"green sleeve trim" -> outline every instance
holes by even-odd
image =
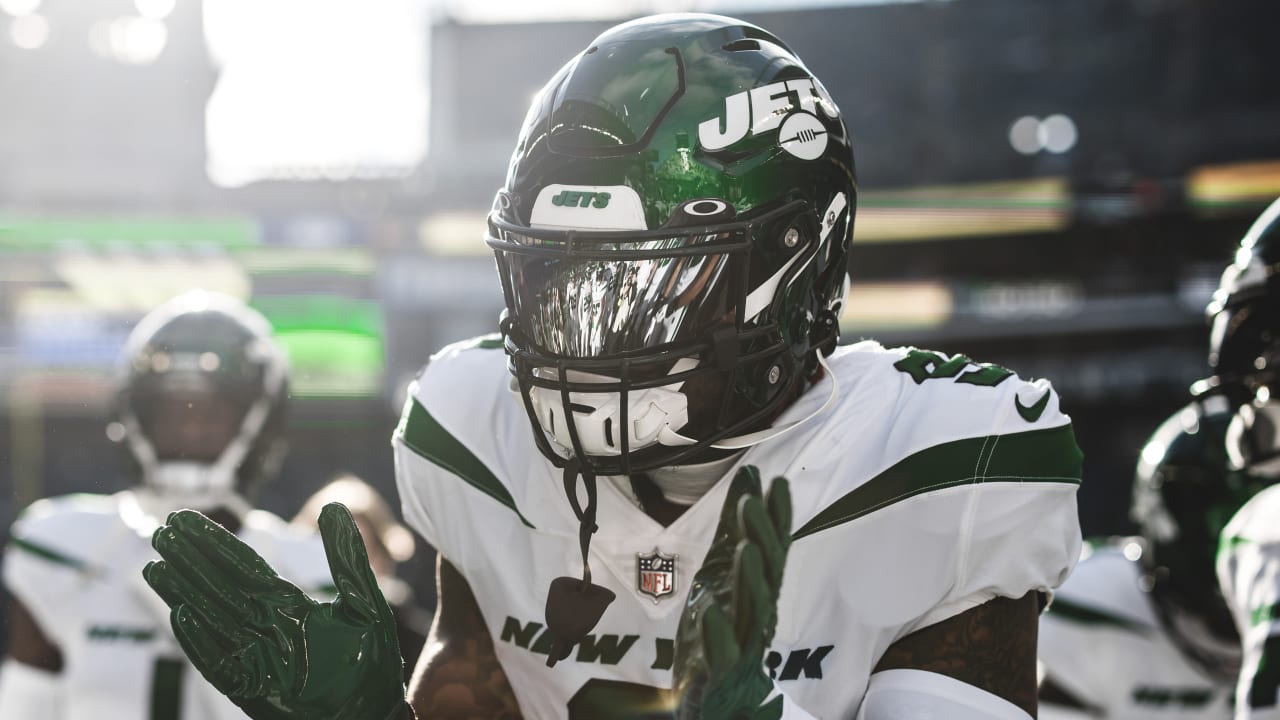
[[[1106,611],[1072,602],[1056,596],[1045,613],[1050,616],[1079,624],[1105,626],[1117,628],[1144,635],[1150,632],[1152,628],[1145,624],[1128,619]]]
[[[52,563],[64,565],[80,571],[88,570],[88,565],[82,561],[26,539],[15,537],[10,540],[11,546]]]
[[[1069,424],[1054,428],[958,440],[927,448],[905,458],[834,502],[793,534],[793,539],[799,539],[853,520],[906,499],[929,492],[964,485],[994,482],[1009,483],[1029,482],[1079,484],[1083,457],[1075,441],[1073,430]]]
[[[454,474],[469,485],[492,498],[516,513],[524,525],[530,528],[535,528],[519,511],[509,491],[483,463],[455,437],[444,428],[416,399],[411,397],[395,433],[405,446],[429,461]]]

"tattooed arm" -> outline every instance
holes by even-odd
[[[506,676],[497,659],[492,640],[473,594],[464,577],[452,564],[440,557],[437,569],[438,605],[431,631],[409,685],[409,697],[417,717],[444,720],[483,718],[494,720],[520,720],[521,712]]]
[[[889,647],[875,668],[875,672],[892,669],[918,669],[946,675],[996,695],[1019,707],[1034,718],[1037,710],[1036,645],[1040,607],[1037,593],[1031,592],[1019,599],[996,598],[960,614],[901,638]]]

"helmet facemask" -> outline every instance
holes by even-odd
[[[812,288],[796,282],[824,249],[826,238],[807,202],[785,202],[748,220],[736,220],[728,203],[714,199],[694,199],[683,204],[675,217],[685,220],[707,210],[719,210],[719,222],[649,231],[586,231],[522,227],[491,215],[489,244],[495,251],[508,307],[502,325],[515,384],[536,427],[535,437],[544,454],[560,465],[572,455],[596,474],[628,474],[687,461],[726,439],[768,424],[788,403],[808,374],[790,351],[794,338],[787,338],[778,321],[796,292],[812,294]],[[792,255],[772,277],[760,277],[778,264],[762,262],[759,248],[773,246]]]

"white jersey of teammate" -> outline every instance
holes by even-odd
[[[1242,670],[1236,692],[1236,720],[1280,720],[1280,485],[1273,485],[1256,495],[1238,511],[1224,530],[1217,560],[1217,572],[1223,595],[1231,609],[1243,642]]]
[[[1041,617],[1038,648],[1041,682],[1061,690],[1085,707],[1064,707],[1041,700],[1039,716],[1044,720],[1075,718],[1116,718],[1138,720],[1168,720],[1217,719],[1230,718],[1231,684],[1213,678],[1182,653],[1160,619],[1150,596],[1139,587],[1142,574],[1141,562],[1124,554],[1132,541],[1123,540],[1093,548],[1066,582],[1056,591],[1052,605]],[[1133,556],[1138,546],[1133,544],[1128,552]]]
[[[41,500],[31,505],[14,524],[11,541],[5,551],[4,576],[9,591],[28,609],[45,635],[60,647],[64,665],[61,673],[63,714],[48,720],[142,720],[161,717],[197,720],[244,719],[243,712],[213,688],[190,666],[170,631],[168,608],[141,578],[144,565],[160,556],[151,548],[151,536],[158,524],[142,510],[131,491],[108,495],[72,495]],[[270,513],[250,511],[238,536],[260,553],[279,573],[315,596],[332,595],[330,575],[319,535],[301,533]]]
[[[1080,539],[1075,500],[1081,458],[1068,420],[1047,381],[1024,382],[1007,371],[923,351],[887,350],[870,341],[840,349],[828,359],[840,391],[826,411],[799,429],[746,450],[715,486],[667,528],[640,510],[624,478],[600,478],[597,532],[590,547],[593,580],[618,594],[590,636],[553,669],[544,664],[551,642],[543,623],[547,586],[555,576],[579,576],[578,523],[562,490],[561,474],[538,452],[520,397],[509,390],[509,376],[500,342],[490,338],[452,346],[434,357],[414,386],[395,436],[398,481],[406,518],[467,578],[491,633],[499,659],[526,716],[544,719],[634,717],[639,707],[658,714],[671,707],[673,641],[690,580],[710,545],[730,479],[740,465],[756,465],[765,481],[782,475],[791,481],[794,536],[779,602],[777,633],[763,663],[785,693],[815,717],[853,717],[878,658],[898,638],[1000,596],[1020,597],[1031,591],[1047,592],[1067,576],[1079,555]],[[808,416],[831,396],[830,376],[799,399],[778,422]]]

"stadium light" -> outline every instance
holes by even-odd
[[[50,33],[50,24],[43,16],[36,14],[29,14],[13,18],[10,25],[10,38],[17,47],[26,50],[38,49],[47,43]]]

